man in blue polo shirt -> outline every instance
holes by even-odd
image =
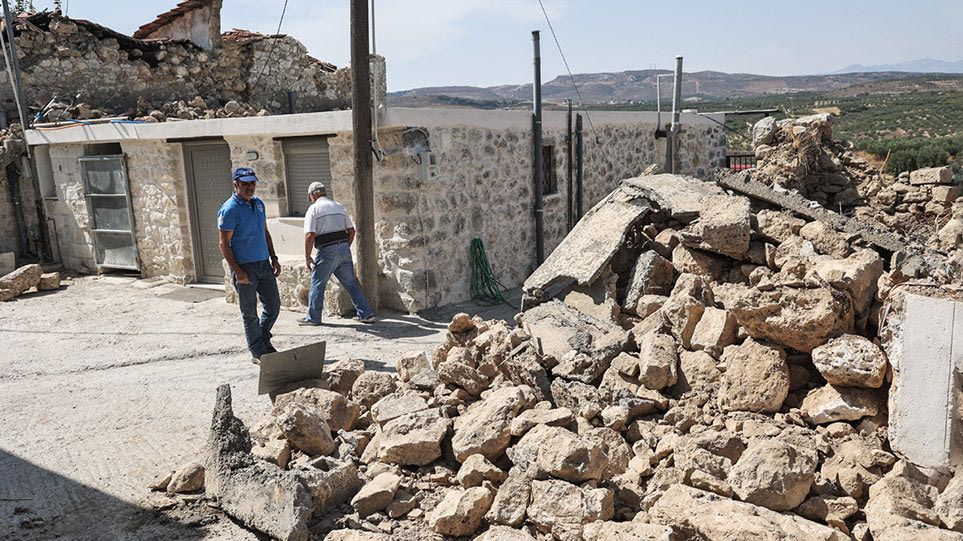
[[[277,351],[271,344],[271,330],[280,312],[280,299],[276,279],[281,271],[270,234],[266,227],[265,203],[254,194],[258,179],[252,169],[243,167],[235,170],[233,174],[234,193],[222,206],[218,213],[219,245],[222,254],[232,270],[233,283],[237,291],[248,347],[253,357],[252,361],[257,364],[263,354]],[[257,313],[257,301],[259,297],[263,309],[259,320]]]

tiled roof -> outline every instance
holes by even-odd
[[[133,35],[134,38],[145,38],[160,28],[165,26],[189,12],[195,10],[210,6],[214,0],[186,0],[176,5],[175,8],[165,13],[158,15],[155,21],[141,26]]]

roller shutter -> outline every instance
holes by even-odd
[[[290,215],[303,216],[310,205],[308,197],[308,187],[312,182],[319,181],[325,184],[330,192],[331,171],[327,137],[310,137],[287,140],[282,143],[285,165],[289,210]]]

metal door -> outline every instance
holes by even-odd
[[[222,282],[224,278],[221,253],[218,244],[217,213],[221,206],[231,195],[233,191],[231,172],[230,147],[225,143],[211,143],[185,145],[185,161],[187,173],[191,214],[193,249],[195,261],[195,270],[198,281],[211,282]]]
[[[100,267],[134,270],[139,270],[139,261],[136,244],[133,215],[124,159],[124,155],[82,156],[79,160],[88,214],[90,232],[94,247],[95,263]]]

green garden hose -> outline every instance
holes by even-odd
[[[493,306],[503,303],[513,308],[518,309],[509,302],[505,295],[509,289],[494,278],[481,240],[476,238],[471,241],[470,249],[471,255],[471,274],[470,291],[472,299],[478,304],[486,306]]]

